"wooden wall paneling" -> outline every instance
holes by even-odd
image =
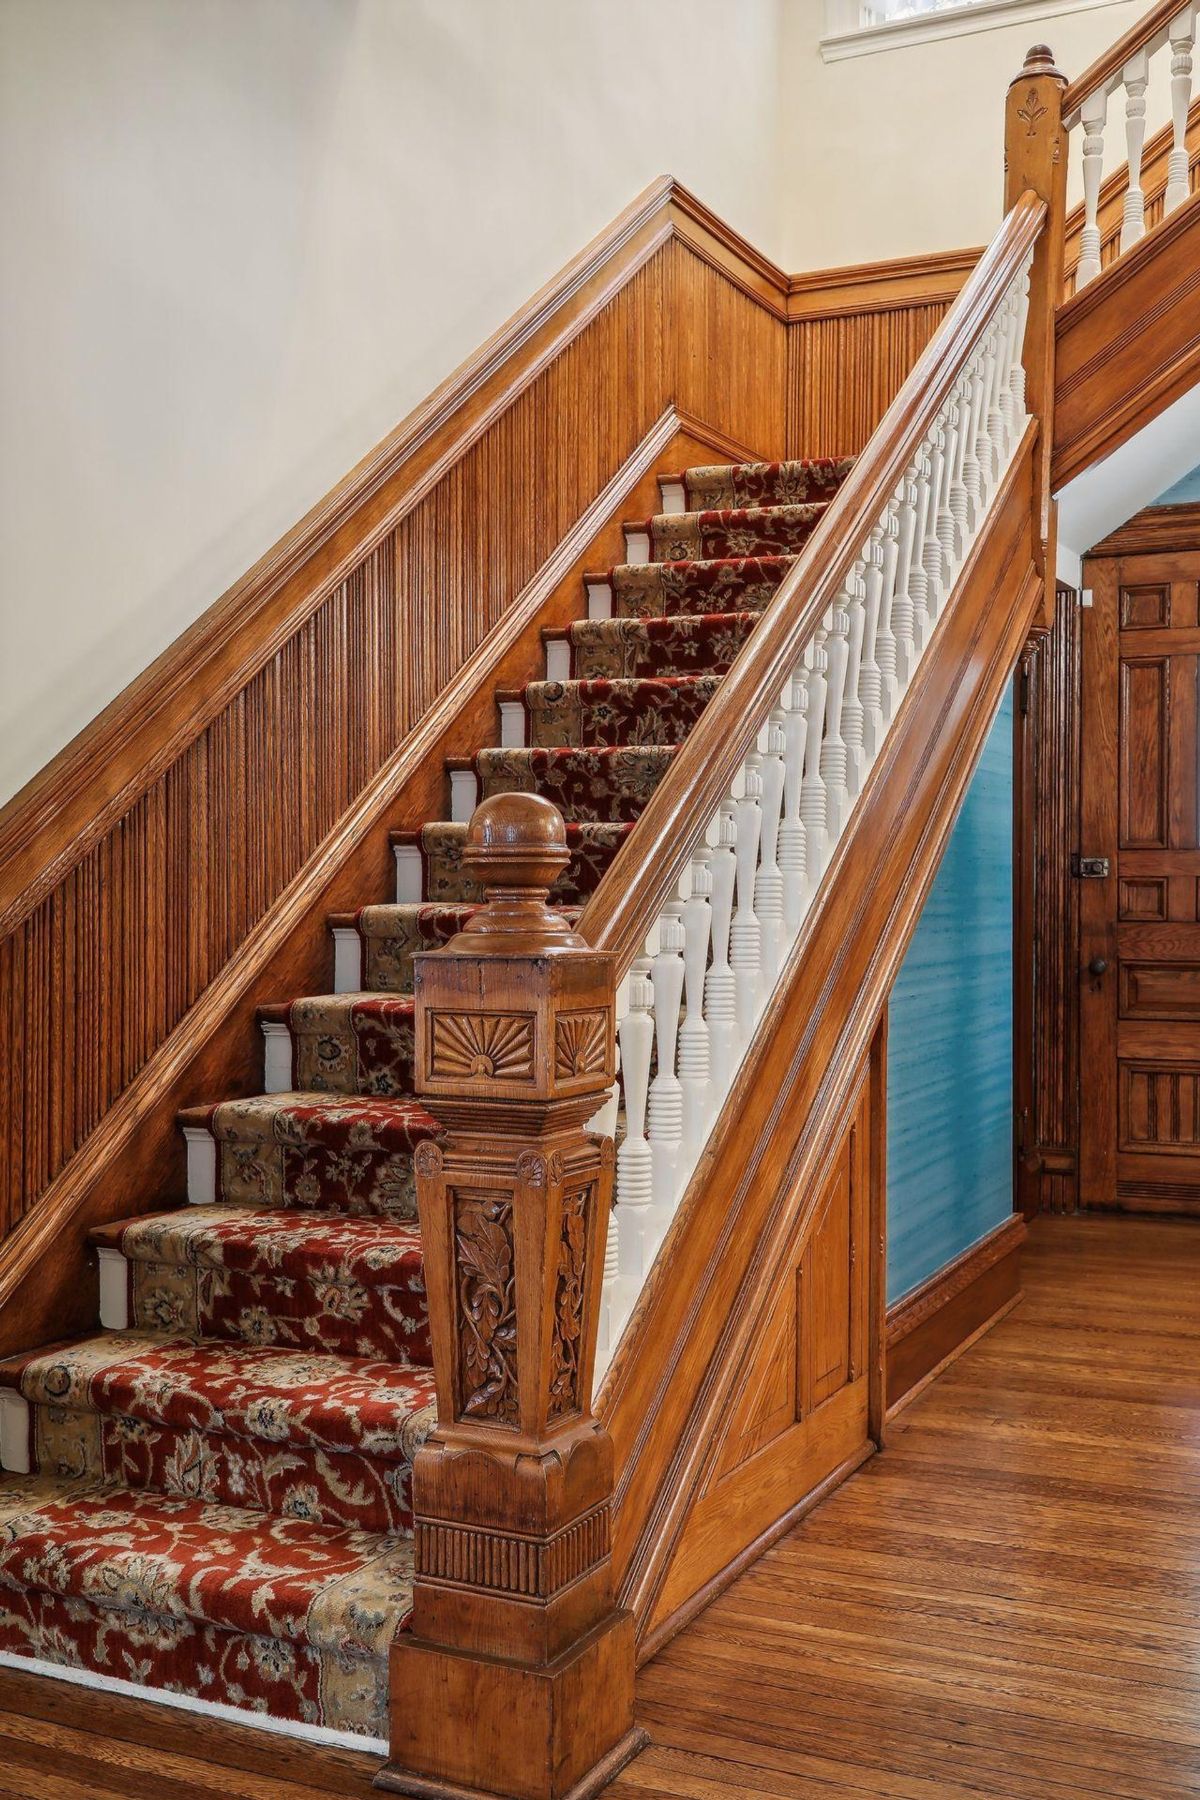
[[[708,1149],[680,1204],[633,1321],[608,1372],[596,1409],[614,1436],[619,1471],[614,1549],[624,1601],[634,1609],[642,1632],[660,1623],[662,1583],[695,1497],[709,1446],[735,1396],[734,1374],[759,1323],[796,1227],[794,1195],[815,1201],[820,1174],[853,1108],[861,1065],[995,708],[1040,601],[1029,524],[1030,433],[1005,486],[997,517],[939,626],[938,650],[916,683],[862,800],[861,824],[829,877],[821,906],[797,944]],[[795,1018],[809,1022],[798,1039]]]
[[[1149,233],[1057,312],[1052,482],[1056,491],[1120,445],[1200,379],[1200,193],[1193,193],[1155,232]]]
[[[799,319],[788,327],[788,455],[853,455],[861,450],[947,312],[953,295],[943,298]]]
[[[1079,1095],[1078,1009],[1079,997],[1079,882],[1071,871],[1072,855],[1079,850],[1081,610],[1075,590],[1060,585],[1051,629],[1031,642],[1025,657],[1025,713],[1018,718],[1017,849],[1021,873],[1017,927],[1018,1005],[1017,1066],[1021,1143],[1017,1169],[1019,1202],[1025,1214],[1074,1212],[1078,1197]]]
[[[429,705],[439,679],[433,635],[412,638],[412,656],[396,653],[395,695],[416,723],[287,889],[224,962],[214,943],[228,928],[228,836],[220,829],[213,775],[220,776],[219,746],[207,731],[164,780],[163,859],[195,904],[173,905],[165,914],[163,1017],[176,1021],[107,1111],[101,1099],[121,1077],[116,1034],[100,1032],[73,1085],[75,1129],[88,1140],[42,1193],[0,1255],[0,1344],[6,1353],[95,1322],[95,1272],[83,1259],[82,1244],[90,1226],[181,1197],[185,1166],[173,1116],[183,1106],[260,1090],[262,1053],[255,1008],[291,994],[324,991],[332,979],[326,915],[390,897],[392,878],[388,832],[446,812],[444,760],[496,739],[494,691],[535,677],[543,665],[540,631],[579,616],[582,572],[621,559],[621,519],[648,514],[657,503],[656,470],[734,453],[752,459],[770,446],[738,443],[668,409],[527,588],[479,647]],[[54,986],[44,974],[45,902],[25,930],[0,941],[0,1071],[25,1063],[26,1080],[0,1083],[0,1109],[9,1198],[41,1178],[44,1166],[25,1160],[46,1141],[26,1126],[41,1106],[41,1071],[51,1059],[38,1047]],[[304,834],[321,828],[331,801],[320,799],[323,733],[341,729],[317,705],[318,667],[316,637],[306,630],[284,648],[268,680],[293,698],[295,736],[276,775],[275,808],[282,854],[298,858]],[[107,1018],[120,1016],[108,946],[114,938],[112,857],[102,842],[62,884],[71,904],[75,1008],[98,992]],[[446,603],[437,570],[438,532],[424,518],[404,532],[405,566],[430,568],[430,608]],[[379,627],[400,646],[403,624]],[[394,575],[380,591],[395,596]]]
[[[324,924],[300,903],[357,905],[386,895],[390,868],[381,826],[415,824],[444,810],[439,753],[465,753],[495,738],[492,677],[531,678],[541,655],[530,607],[549,603],[542,624],[578,615],[580,588],[556,592],[555,548],[567,540],[566,565],[605,522],[607,508],[639,485],[656,456],[688,461],[684,418],[700,424],[699,455],[777,456],[784,446],[786,280],[673,183],[657,184],[137,682],[0,814],[0,1020],[7,1026],[6,1155],[0,1165],[0,1227],[7,1234],[44,1211],[0,1265],[0,1306],[7,1302],[68,1216],[76,1247],[89,1197],[104,1178],[102,1210],[153,1205],[177,1191],[181,1175],[169,1113],[178,1105],[254,1088],[258,1050],[252,1007],[270,978],[320,989],[328,980]],[[521,626],[474,667],[470,664],[517,607]],[[120,1170],[104,1163],[138,1126],[138,1153]],[[84,1284],[62,1325],[86,1321],[94,1303]],[[377,836],[336,881],[330,858]],[[284,955],[280,930],[303,921],[304,946]],[[219,1051],[212,1038],[222,1023],[231,1037]],[[147,1108],[166,1108],[148,1129]]]

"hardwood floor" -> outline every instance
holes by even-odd
[[[894,1421],[890,1446],[766,1556],[642,1671],[638,1710],[654,1743],[607,1791],[612,1800],[846,1800],[1110,1800],[1180,1800],[1200,1795],[1200,1225],[1087,1217],[1035,1221],[1026,1254],[1026,1300]],[[368,1794],[376,1762],[0,1670],[0,1795],[32,1800],[307,1800]]]
[[[611,1800],[716,1800],[716,1796],[861,1797],[884,1800],[1065,1800],[1071,1795],[1173,1800],[1200,1793],[1200,1229],[1193,1223],[1086,1217],[1036,1221],[1026,1255],[1025,1301],[894,1421],[890,1446],[758,1563],[641,1674],[639,1712],[653,1745],[608,1791]]]

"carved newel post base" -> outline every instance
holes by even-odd
[[[472,818],[465,860],[485,890],[485,905],[445,949],[415,961],[416,1090],[446,1133],[417,1152],[417,1180],[439,1413],[439,1427],[414,1460],[415,1574],[413,1626],[391,1649],[391,1757],[376,1785],[413,1796],[503,1796],[510,1800],[578,1800],[599,1791],[647,1740],[633,1722],[634,1643],[631,1616],[614,1605],[610,1547],[612,1443],[589,1409],[611,1191],[613,1144],[585,1130],[614,1080],[614,974],[611,957],[594,952],[547,903],[547,890],[567,861],[563,821],[554,806],[536,796],[514,793],[483,802]]]

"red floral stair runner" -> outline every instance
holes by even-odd
[[[6,1472],[0,1479],[0,1651],[368,1740],[385,1736],[389,1642],[407,1621],[411,1589],[411,1457],[434,1423],[434,1383],[412,1167],[415,1148],[438,1128],[413,1096],[412,956],[461,930],[479,897],[461,867],[465,824],[442,821],[396,837],[398,900],[336,917],[339,992],[262,1008],[277,1092],[191,1109],[179,1118],[188,1141],[189,1205],[118,1222],[93,1234],[109,1275],[104,1333],[0,1363],[0,1415]],[[481,749],[452,768],[482,796],[515,790],[543,792],[565,813],[571,857],[555,896],[570,911],[592,893],[850,466],[848,459],[697,468],[664,479],[693,508],[626,527],[634,561],[583,580],[592,613],[546,643],[569,679],[536,681],[501,701],[522,723],[523,743]]]

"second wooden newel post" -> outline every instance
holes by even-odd
[[[553,805],[530,794],[512,794],[485,801],[472,817],[465,858],[484,891],[484,906],[444,950],[417,958],[415,988],[417,1090],[446,1133],[417,1152],[417,1177],[439,1413],[439,1428],[414,1460],[415,1584],[412,1628],[392,1648],[390,1757],[378,1785],[417,1796],[502,1795],[527,1800],[577,1800],[599,1791],[646,1740],[633,1724],[633,1619],[614,1604],[610,1549],[613,1445],[589,1408],[614,1160],[611,1142],[585,1130],[614,1080],[614,972],[611,957],[593,951],[548,904],[548,890],[567,861],[564,823]]]

